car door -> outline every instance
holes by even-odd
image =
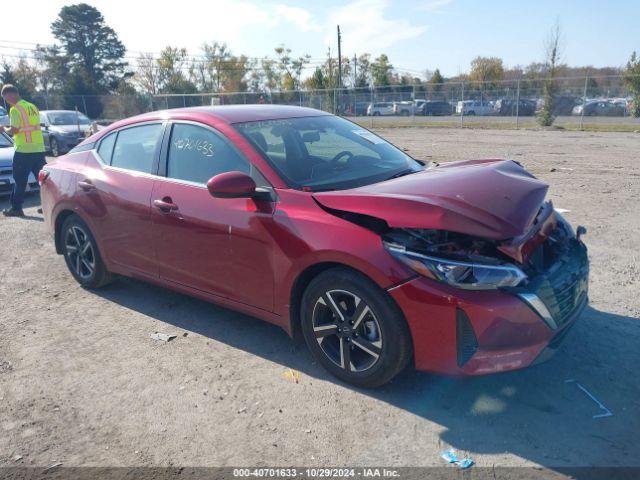
[[[206,186],[207,180],[218,174],[231,171],[240,171],[251,175],[259,186],[271,188],[259,173],[225,136],[206,125],[187,122],[174,122],[163,149],[163,177],[156,180],[152,195],[154,232],[156,237],[160,277],[165,280],[267,310],[273,310],[273,259],[270,234],[275,203],[271,201],[246,198],[212,198]]]
[[[103,254],[108,261],[129,272],[157,277],[158,273],[155,250],[155,242],[151,227],[151,211],[150,202],[159,155],[164,126],[163,122],[152,122],[123,128],[104,137],[98,144],[94,157],[90,158],[78,177],[77,203],[82,210],[100,245]]]

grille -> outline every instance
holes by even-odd
[[[1,169],[0,171],[0,175],[12,175],[12,169]]]
[[[538,279],[535,292],[546,306],[557,325],[561,327],[569,318],[575,309],[587,294],[588,284],[588,265],[585,248],[574,240],[562,260],[557,262],[553,267]]]
[[[579,305],[586,293],[586,279],[583,277],[575,276],[561,284],[555,286],[551,283],[547,286],[542,288],[538,291],[538,295],[545,304],[559,327],[563,325],[576,307]]]
[[[457,353],[457,363],[458,367],[461,367],[468,362],[470,358],[474,355],[477,349],[477,340],[472,326],[466,314],[462,309],[458,308],[456,311],[456,331]]]

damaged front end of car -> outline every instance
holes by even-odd
[[[546,202],[542,206],[530,229],[523,235],[507,241],[488,240],[465,234],[440,230],[393,228],[382,234],[383,245],[387,251],[417,274],[452,287],[468,290],[499,290],[516,295],[538,314],[552,330],[556,330],[561,327],[576,309],[586,302],[588,290],[588,264],[586,247],[564,218],[554,210],[551,202]],[[580,226],[577,230],[582,233],[584,229]]]
[[[579,237],[585,230],[579,226],[577,235],[550,202],[545,202],[529,231],[520,237],[504,241],[488,240],[464,234],[439,230],[391,228],[381,235],[385,249],[420,278],[427,279],[417,283],[423,285],[442,285],[453,303],[454,309],[439,308],[443,315],[455,317],[455,330],[450,334],[456,345],[455,366],[433,366],[433,359],[422,360],[424,369],[450,373],[481,374],[520,368],[543,361],[552,356],[588,302],[588,281],[589,267],[586,247]],[[424,295],[429,290],[428,286],[419,294],[435,303],[442,300],[437,296]],[[441,335],[448,327],[441,325],[430,330],[432,335]],[[545,327],[535,326],[535,318],[544,323]],[[403,292],[392,292],[400,299]],[[417,296],[414,291],[407,296]],[[426,311],[417,314],[424,316]]]
[[[589,267],[586,247],[579,237],[586,230],[579,226],[576,233],[562,216],[554,210],[550,201],[542,205],[532,226],[525,234],[507,241],[488,240],[464,234],[439,230],[394,228],[389,230],[382,235],[383,244],[387,251],[417,274],[456,288],[468,290],[498,290],[515,295],[523,301],[540,316],[551,330],[558,330],[587,304]]]
[[[414,275],[386,289],[405,315],[413,337],[416,369],[456,375],[479,375],[523,368],[547,358],[558,346],[587,304],[589,267],[586,247],[580,237],[585,231],[581,226],[575,232],[546,197],[548,186],[534,177],[514,161],[487,160],[449,165],[347,192],[323,192],[313,196],[325,211],[377,233],[385,250]]]

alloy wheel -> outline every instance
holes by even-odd
[[[316,340],[322,351],[335,365],[348,372],[363,372],[370,369],[376,364],[382,353],[382,334],[380,325],[373,311],[365,301],[353,293],[343,290],[329,290],[320,296],[314,305],[312,317],[312,326]]]
[[[53,158],[59,156],[59,149],[57,139],[56,141],[54,137],[52,140],[51,138],[50,147]]]
[[[71,267],[78,276],[84,280],[91,278],[95,271],[96,265],[96,260],[94,248],[90,238],[84,229],[77,225],[73,225],[68,228],[65,237],[65,251]]]

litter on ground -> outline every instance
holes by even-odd
[[[165,342],[168,342],[177,337],[175,334],[167,334],[158,332],[154,332],[149,336],[153,339]]]
[[[470,467],[474,464],[473,460],[469,458],[459,458],[454,448],[449,450],[443,451],[440,455],[447,463],[454,464],[462,469],[466,469]]]
[[[573,379],[567,379],[564,383],[576,383],[577,387],[581,390],[590,398],[595,402],[603,413],[593,415],[593,419],[613,416],[613,413],[592,394],[582,385]]]
[[[289,380],[297,384],[301,381],[300,380],[301,375],[299,371],[289,368],[283,373],[284,377]]]

